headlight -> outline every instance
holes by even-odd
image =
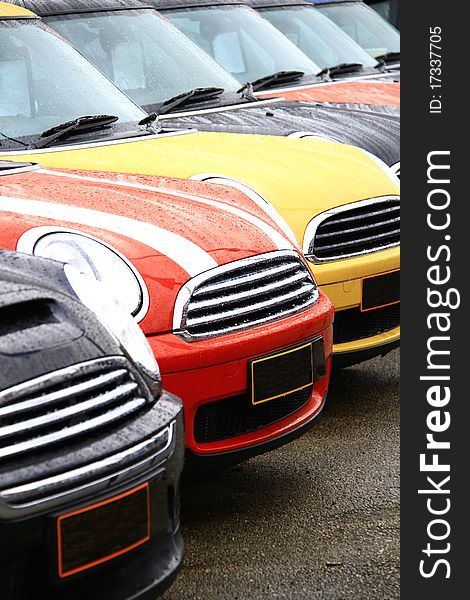
[[[65,273],[72,288],[80,300],[97,315],[100,320],[118,340],[135,362],[146,370],[153,380],[160,380],[160,372],[153,353],[141,329],[129,314],[109,293],[107,286],[101,282],[78,270],[69,263],[64,266]]]
[[[97,315],[100,320],[118,340],[135,362],[145,369],[154,381],[160,380],[159,369],[152,351],[142,331],[136,322],[144,317],[149,307],[148,291],[141,276],[127,259],[116,250],[99,240],[80,232],[58,228],[46,227],[39,227],[27,231],[18,241],[16,250],[65,263],[64,271],[72,288],[80,300]]]
[[[115,249],[107,245],[102,241],[80,232],[60,228],[44,227],[39,227],[30,230],[23,235],[18,242],[17,247],[18,251],[56,260],[74,267],[77,271],[105,285],[111,298],[138,321],[142,320],[148,309],[149,302],[147,288],[141,276],[129,261]]]

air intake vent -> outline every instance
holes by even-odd
[[[174,332],[188,341],[203,339],[222,335],[256,326],[297,313],[315,304],[318,298],[318,290],[308,268],[294,251],[278,251],[245,259],[212,269],[192,279],[181,289],[176,302],[174,321]]]
[[[38,450],[59,442],[71,439],[77,439],[125,418],[142,408],[147,403],[147,397],[133,376],[124,357],[111,357],[78,364],[26,382],[4,391],[0,392],[0,459]]]
[[[323,262],[343,259],[374,252],[399,245],[400,241],[400,201],[398,197],[382,197],[354,203],[333,209],[319,215],[311,221],[306,231],[304,252],[316,262]]]

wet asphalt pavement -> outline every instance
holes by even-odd
[[[199,481],[186,480],[183,489],[183,530],[187,552],[184,567],[173,587],[162,597],[166,600],[251,600],[281,598],[297,599],[366,600],[399,599],[399,352],[395,351],[389,355],[337,373],[330,386],[329,403],[316,427],[300,439],[280,449]]]

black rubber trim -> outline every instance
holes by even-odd
[[[400,339],[395,341],[365,349],[347,352],[344,352],[333,354],[332,367],[335,370],[355,365],[378,356],[384,356],[400,346]]]
[[[327,401],[327,392],[321,408],[311,418],[296,429],[274,439],[242,449],[209,455],[205,455],[199,454],[187,449],[186,451],[185,470],[192,471],[196,471],[204,469],[217,469],[234,465],[247,460],[251,458],[274,450],[298,438],[312,428],[316,421],[323,411]]]

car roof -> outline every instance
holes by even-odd
[[[26,18],[37,17],[34,13],[24,8],[23,7],[0,1],[0,18]]]

